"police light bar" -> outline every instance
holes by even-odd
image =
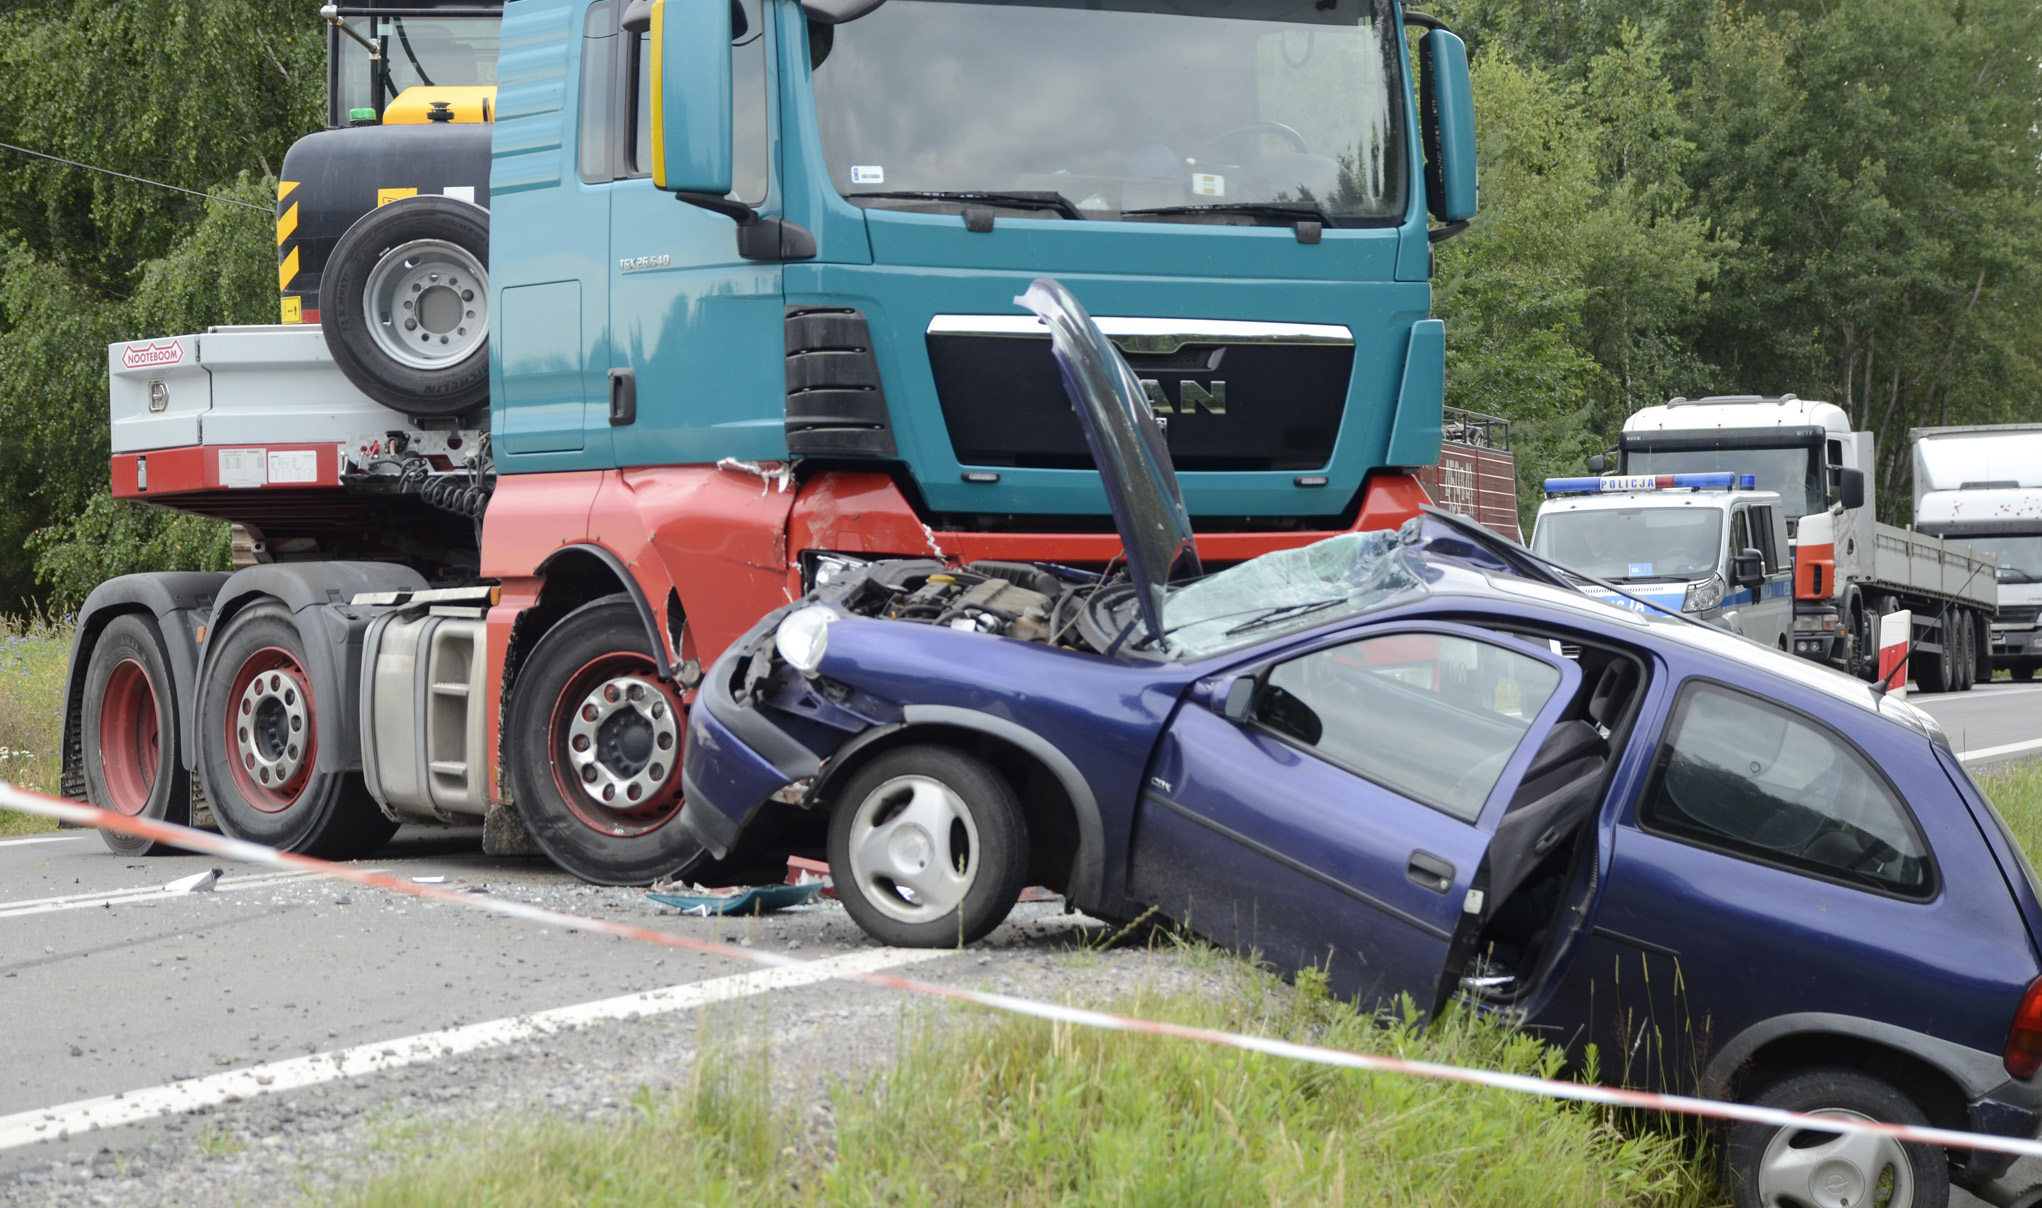
[[[1546,494],[1610,492],[1629,492],[1653,490],[1702,490],[1755,489],[1755,475],[1726,472],[1649,475],[1607,475],[1595,477],[1550,478],[1543,481]]]

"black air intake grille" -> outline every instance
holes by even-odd
[[[897,452],[866,318],[857,309],[788,307],[786,311],[786,438],[790,456],[845,456],[894,457]]]

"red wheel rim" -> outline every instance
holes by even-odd
[[[314,703],[308,676],[292,653],[280,647],[267,647],[252,653],[235,673],[228,690],[224,742],[237,789],[251,806],[266,813],[280,813],[296,803],[310,778],[316,756],[316,732]]]
[[[555,702],[548,726],[548,760],[557,790],[573,817],[592,830],[609,837],[630,838],[651,833],[678,815],[682,803],[680,763],[685,747],[687,705],[668,682],[659,681],[653,660],[637,653],[616,653],[595,658],[571,675]],[[672,747],[646,746],[643,764],[636,768],[627,763],[614,774],[608,764],[589,759],[589,746],[571,747],[590,737],[587,727],[577,727],[577,717],[586,707],[600,699],[609,685],[626,684],[643,689],[646,706],[663,705],[671,719]],[[657,786],[634,802],[617,795],[606,801],[598,795],[599,789],[642,780],[655,766]],[[584,785],[583,776],[592,761],[601,771],[596,785]],[[616,696],[609,697],[612,705],[621,703]]]
[[[105,805],[127,816],[140,816],[153,795],[160,753],[160,726],[154,691],[145,667],[138,660],[126,659],[117,664],[110,676],[100,705],[99,732],[101,772],[110,799]]]

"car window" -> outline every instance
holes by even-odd
[[[1903,803],[1862,754],[1823,725],[1795,711],[1719,685],[1696,681],[1685,688],[1638,816],[1645,829],[1785,867],[1909,897],[1929,897],[1933,890],[1928,851]]]
[[[1765,569],[1768,574],[1777,572],[1780,568],[1773,527],[1773,510],[1769,504],[1750,508],[1752,546],[1760,550],[1764,559]]]
[[[1733,557],[1748,548],[1754,548],[1749,534],[1746,510],[1740,509],[1733,513],[1730,540],[1730,552]]]
[[[1272,667],[1258,697],[1253,719],[1262,727],[1382,785],[1469,822],[1477,816],[1528,728],[1561,682],[1560,672],[1546,663],[1504,647],[1452,635],[1413,633],[1371,638],[1307,654]]]

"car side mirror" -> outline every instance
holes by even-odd
[[[1765,575],[1763,554],[1758,549],[1748,548],[1733,557],[1733,578],[1737,587],[1747,589],[1756,587],[1763,583]]]
[[[1253,714],[1257,685],[1254,676],[1244,675],[1230,682],[1223,697],[1219,698],[1219,712],[1230,720],[1244,724]]]
[[[1470,73],[1465,42],[1447,29],[1433,28],[1419,40],[1422,79],[1421,122],[1426,164],[1427,208],[1441,222],[1465,221],[1477,213],[1478,199],[1474,111]]]
[[[732,190],[734,171],[734,121],[732,91],[732,17],[730,0],[652,0],[649,13],[652,170],[655,187],[672,192],[722,198]]]
[[[1847,509],[1855,509],[1863,507],[1865,503],[1865,472],[1859,469],[1844,468],[1839,471],[1839,497],[1843,507]]]
[[[1586,467],[1591,474],[1598,475],[1604,474],[1608,467],[1608,460],[1604,454],[1597,454],[1589,457],[1586,462]]]

